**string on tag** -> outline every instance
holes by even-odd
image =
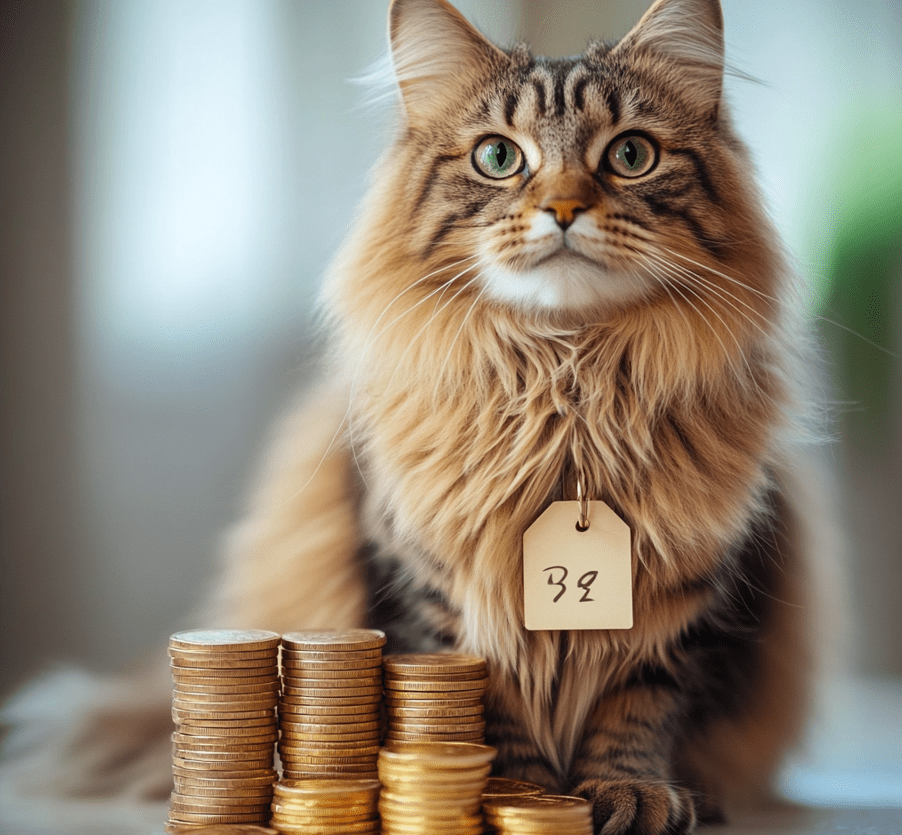
[[[582,479],[578,475],[576,480],[577,492],[577,500],[579,509],[578,520],[575,528],[580,532],[585,532],[589,527],[589,499],[585,494],[582,487]]]

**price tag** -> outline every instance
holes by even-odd
[[[525,622],[527,630],[574,630],[629,629],[633,624],[631,546],[631,533],[628,525],[602,501],[588,501],[588,529],[579,530],[580,504],[576,501],[553,502],[526,531],[523,538]]]

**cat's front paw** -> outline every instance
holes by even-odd
[[[688,835],[696,830],[696,812],[693,797],[687,790],[662,782],[636,780],[632,781],[587,780],[577,786],[573,793],[589,800],[593,805],[594,828],[596,835]]]

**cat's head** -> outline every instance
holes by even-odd
[[[582,57],[560,59],[533,57],[524,45],[505,51],[489,42],[444,0],[393,0],[389,14],[390,56],[403,110],[400,135],[378,168],[375,204],[370,204],[371,240],[383,237],[383,250],[417,262],[422,291],[455,277],[465,303],[476,296],[499,307],[575,324],[596,320],[628,307],[657,300],[693,311],[742,311],[742,304],[757,307],[770,286],[744,287],[730,282],[734,273],[768,275],[768,249],[756,247],[767,227],[751,182],[744,150],[733,134],[721,103],[725,59],[719,0],[657,0],[619,44],[590,43]]]

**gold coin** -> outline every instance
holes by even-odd
[[[485,742],[484,733],[476,732],[465,734],[457,734],[437,732],[428,733],[406,732],[397,732],[390,730],[386,733],[385,744],[399,742],[465,742],[477,744],[481,744]]]
[[[169,658],[179,658],[185,660],[192,660],[215,661],[219,660],[232,661],[243,661],[265,659],[274,664],[278,662],[278,649],[226,651],[218,650],[192,650],[170,647],[167,652]]]
[[[302,678],[283,678],[283,693],[289,695],[303,695],[311,689],[357,689],[364,688],[371,689],[376,688],[382,690],[382,678],[377,676],[371,677],[332,678],[324,679]]]
[[[278,633],[260,630],[202,629],[177,632],[170,637],[169,646],[176,648],[193,649],[212,648],[217,647],[223,650],[236,650],[240,651],[272,649],[279,646],[280,637]]]
[[[404,718],[429,720],[434,719],[453,719],[463,717],[463,721],[475,721],[467,717],[481,717],[484,713],[484,704],[477,704],[465,707],[447,708],[436,708],[429,706],[422,707],[414,706],[392,706],[387,708],[388,719],[397,718]]]
[[[258,800],[272,802],[273,792],[271,783],[264,786],[202,786],[192,785],[188,782],[183,782],[180,786],[176,786],[175,791],[182,798],[202,798],[209,797],[238,802],[243,799],[248,800],[252,803]]]
[[[426,691],[436,693],[443,693],[451,691],[484,691],[487,685],[487,679],[465,680],[450,680],[438,679],[434,681],[408,680],[386,678],[384,683],[387,690],[400,691]]]
[[[260,744],[235,746],[213,746],[185,744],[179,742],[173,743],[173,755],[191,759],[244,759],[251,755],[256,755],[260,758],[273,751],[275,743],[272,741]]]
[[[297,768],[283,767],[283,779],[290,781],[301,781],[311,779],[378,778],[378,771],[374,768],[360,768],[356,766],[351,767],[322,766],[318,767],[312,767]]]
[[[299,822],[292,826],[274,817],[273,822],[278,822],[279,831],[288,835],[307,835],[307,833],[315,833],[315,835],[354,835],[372,835],[380,831],[378,820],[331,825],[327,824],[317,824],[314,829]]]
[[[369,806],[363,805],[347,804],[341,807],[336,806],[324,808],[295,804],[292,799],[274,796],[271,806],[274,815],[286,820],[298,820],[302,819],[310,822],[325,821],[336,823],[341,822],[355,822],[374,818],[375,804]]]
[[[469,809],[469,813],[474,813],[482,807],[480,793],[485,782],[484,778],[481,780],[464,783],[448,781],[442,786],[436,786],[422,791],[404,787],[404,791],[392,790],[397,787],[386,786],[381,790],[379,801],[398,809],[403,808],[409,809],[425,807],[436,808],[453,808],[457,810]]]
[[[311,650],[316,651],[340,651],[351,650],[356,651],[380,648],[386,643],[386,635],[379,630],[357,629],[346,630],[314,630],[290,632],[282,636],[282,646],[295,651]]]
[[[343,653],[352,657],[339,660],[325,660],[309,659],[306,653],[300,656],[286,653],[282,658],[283,665],[285,669],[297,674],[326,671],[351,673],[359,671],[382,671],[382,657],[379,651],[373,656],[360,658],[352,653]]]
[[[381,681],[383,673],[380,666],[375,666],[360,668],[329,669],[321,666],[297,665],[292,663],[283,665],[283,678],[307,680],[328,679],[358,680],[369,678],[375,678]]]
[[[379,789],[378,780],[364,779],[360,780],[313,780],[298,782],[279,781],[274,787],[275,791],[286,796],[301,798],[312,796],[321,796],[329,794],[344,796],[350,794],[361,794],[368,797],[375,796]]]
[[[237,736],[255,734],[266,732],[271,728],[276,726],[275,716],[268,715],[257,719],[246,719],[239,721],[232,719],[175,719],[176,732],[192,735],[212,735]]]
[[[253,825],[236,825],[228,825],[228,835],[280,835],[277,830],[265,826]],[[189,824],[185,825],[169,822],[164,823],[164,832],[168,835],[197,835],[198,831],[198,826]]]
[[[316,722],[333,722],[339,724],[349,721],[357,721],[357,717],[378,715],[378,702],[336,704],[334,700],[325,701],[321,700],[304,700],[305,714],[316,717]],[[293,711],[297,714],[301,711]]]
[[[381,730],[382,722],[374,719],[373,721],[350,722],[338,725],[307,722],[303,723],[295,723],[289,729],[293,735],[300,736],[307,734],[321,736],[326,739],[338,736],[345,737],[349,735],[361,734],[369,732],[377,732]]]
[[[437,718],[425,719],[414,719],[402,717],[389,717],[388,728],[403,731],[440,732],[461,732],[485,731],[486,724],[480,715],[473,721],[464,721],[464,719],[473,717],[449,717],[445,722]]]
[[[281,742],[292,746],[311,745],[326,747],[337,744],[349,745],[356,744],[365,746],[379,743],[381,736],[379,730],[346,735],[319,735],[283,733],[281,737]]]
[[[384,663],[387,670],[408,673],[431,673],[436,671],[449,669],[455,672],[469,672],[486,670],[486,659],[476,656],[454,653],[414,653],[412,654],[389,654],[384,656]]]
[[[259,709],[263,707],[274,707],[278,702],[278,695],[274,693],[234,694],[210,694],[180,693],[174,695],[172,702],[191,706],[200,705],[208,705],[214,710],[221,707],[233,709],[238,705],[247,705],[254,709]]]
[[[338,738],[345,737],[349,734],[362,733],[371,733],[378,734],[381,729],[381,722],[375,721],[365,721],[357,724],[368,726],[374,725],[377,727],[367,727],[362,730],[354,731],[345,729],[353,727],[353,723],[313,725],[313,727],[318,727],[319,731],[308,731],[307,728],[311,727],[310,717],[295,715],[291,715],[295,718],[302,718],[303,722],[296,723],[288,721],[288,716],[283,716],[279,727],[283,734],[289,734],[293,736],[300,736],[307,733],[320,733],[331,738]]]
[[[454,708],[468,707],[484,705],[483,692],[474,694],[469,691],[452,691],[444,693],[409,691],[396,691],[386,690],[383,695],[387,707],[409,707],[418,708],[427,707],[432,709],[449,707]]]
[[[507,797],[484,800],[483,806],[486,816],[499,820],[521,820],[544,821],[591,820],[591,805],[586,799],[570,796],[540,795]]]
[[[170,665],[170,671],[175,682],[180,683],[218,684],[222,686],[227,686],[231,684],[241,684],[239,685],[279,682],[278,670],[268,665],[263,667],[231,667],[227,669],[182,667]]]
[[[343,706],[343,707],[358,706],[360,713],[374,710],[381,702],[381,693],[377,693],[349,696],[331,696],[322,695],[320,690],[320,694],[312,693],[306,696],[297,696],[283,697],[279,704],[279,714],[308,714],[309,708],[316,707]]]
[[[215,721],[236,720],[240,721],[274,717],[274,709],[270,708],[248,711],[214,711],[199,709],[189,709],[182,706],[172,708],[172,718],[177,723],[184,720],[205,720]]]
[[[173,768],[179,768],[185,771],[201,771],[262,772],[272,768],[274,757],[273,753],[258,757],[238,758],[225,757],[221,758],[213,758],[195,753],[188,756],[172,756]]]
[[[279,733],[274,729],[265,734],[235,737],[208,735],[194,735],[181,733],[177,731],[172,734],[172,741],[180,744],[228,747],[239,745],[262,745],[276,741]]]
[[[175,669],[206,670],[218,670],[231,672],[233,670],[255,670],[259,674],[268,667],[274,669],[278,666],[275,658],[229,659],[210,659],[198,653],[196,658],[170,657],[170,668]]]
[[[264,824],[268,822],[269,815],[265,813],[233,814],[210,814],[183,812],[169,812],[170,823],[188,823],[212,825],[217,824],[240,823],[257,823]]]
[[[271,805],[265,802],[257,803],[206,803],[203,798],[198,798],[200,802],[196,803],[190,800],[178,798],[172,798],[169,807],[170,812],[183,812],[205,814],[252,814],[260,818],[265,816]]]
[[[381,666],[383,656],[381,648],[348,651],[323,649],[319,650],[293,650],[283,646],[280,657],[284,660],[307,662],[352,662],[368,660],[378,661]]]
[[[410,743],[386,746],[379,756],[389,763],[408,764],[427,759],[431,765],[444,765],[455,768],[475,767],[491,763],[495,758],[498,750],[485,744],[453,743]]]
[[[537,796],[545,794],[545,789],[540,785],[529,782],[497,777],[490,777],[483,792],[483,798],[487,800],[497,798],[504,798],[514,796]]]
[[[228,788],[257,788],[272,785],[279,778],[274,768],[270,767],[254,771],[242,770],[234,777],[230,777],[220,772],[213,775],[191,769],[181,769],[174,766],[173,771],[175,785],[205,787]]]
[[[233,696],[241,696],[263,694],[273,694],[278,695],[281,686],[277,680],[260,684],[254,684],[245,686],[241,685],[228,684],[224,685],[218,684],[209,685],[205,684],[195,684],[180,682],[174,683],[173,690],[174,694],[180,696],[186,694],[216,696],[222,695]]]
[[[381,682],[361,682],[360,684],[334,679],[317,681],[313,680],[299,680],[295,683],[283,685],[283,696],[299,696],[303,697],[314,695],[323,694],[327,697],[345,697],[361,695],[370,695],[381,694],[382,690]]]

